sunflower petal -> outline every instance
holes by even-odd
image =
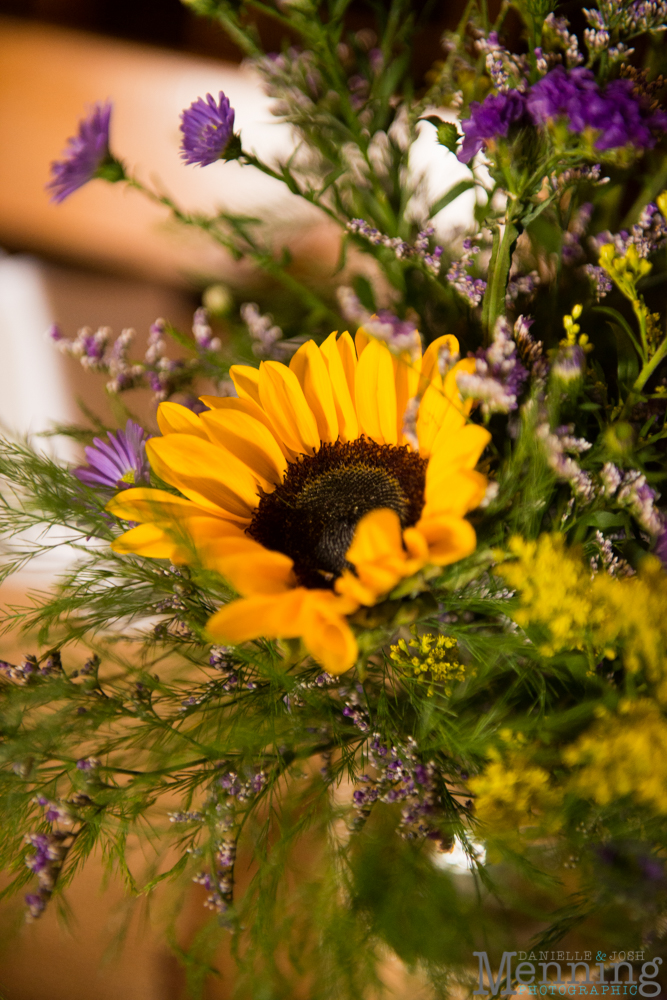
[[[190,435],[171,434],[166,437],[149,439],[146,446],[150,461],[157,474],[195,502],[221,512],[234,519],[249,519],[258,502],[258,481],[249,468],[226,449]]]
[[[392,356],[396,396],[397,426],[397,444],[405,444],[403,430],[406,408],[409,400],[416,396],[418,391],[420,378],[421,358],[414,358],[406,351],[397,356]]]
[[[336,334],[332,333],[322,344],[320,350],[327,366],[331,381],[338,422],[340,439],[345,442],[356,439],[359,435],[359,427],[353,397],[350,393],[348,381],[346,377],[342,359],[336,343]]]
[[[488,481],[482,474],[473,470],[461,470],[435,480],[427,481],[426,492],[426,502],[423,510],[422,517],[427,519],[445,514],[461,516],[479,505],[486,492]]]
[[[336,346],[340,356],[349,390],[350,397],[354,402],[355,394],[355,377],[357,362],[357,354],[354,343],[349,333],[346,331],[336,340]]]
[[[452,335],[444,335],[433,341],[428,347],[424,353],[421,368],[422,379],[424,384],[430,384],[436,373],[439,374],[439,366],[438,368],[439,355],[442,348],[447,348],[450,355],[458,355],[459,351],[459,343],[456,337]]]
[[[233,382],[239,397],[244,399],[248,399],[260,405],[259,386],[259,370],[250,366],[238,365],[234,365],[230,367],[229,374]]]
[[[304,606],[302,631],[303,641],[311,653],[325,668],[331,675],[338,675],[350,669],[356,661],[358,654],[357,642],[344,616],[317,599],[318,591],[310,591],[312,596]]]
[[[163,435],[174,433],[191,434],[207,440],[206,433],[197,415],[185,406],[171,402],[164,402],[159,405],[157,412],[157,420],[160,430]]]
[[[248,466],[262,480],[275,485],[281,483],[287,466],[287,461],[273,434],[263,423],[254,417],[235,409],[217,409],[202,414],[201,423],[210,440],[215,444],[220,444]]]
[[[368,345],[373,340],[363,327],[359,327],[355,335],[354,342],[355,345],[357,358],[360,359],[363,352]]]
[[[398,440],[396,394],[392,356],[385,344],[373,339],[364,350],[357,365],[355,384],[355,400],[360,429],[370,438],[378,444],[396,444]]]
[[[472,469],[477,463],[479,458],[491,439],[491,434],[484,428],[475,424],[469,424],[454,433],[449,428],[439,431],[434,441],[433,452],[428,464],[426,476],[428,480],[436,480],[460,468]]]
[[[174,563],[183,562],[188,556],[166,531],[154,524],[141,524],[120,536],[111,543],[111,549],[115,552],[122,554],[135,554],[151,558],[160,558],[169,559]]]
[[[295,373],[303,391],[306,400],[316,420],[320,441],[332,443],[337,440],[339,432],[338,419],[328,367],[320,350],[314,341],[310,340],[303,344],[294,355],[290,362],[289,368]]]
[[[250,399],[234,397],[223,397],[201,396],[200,399],[213,410],[231,410],[249,415],[260,421],[273,435],[282,452],[289,459],[295,454],[286,447],[277,434],[274,426],[269,417],[259,404]]]
[[[270,361],[261,363],[259,371],[259,389],[262,406],[269,415],[278,433],[287,446],[296,453],[312,454],[319,447],[320,439],[316,421],[294,372],[280,363]]]
[[[281,594],[255,595],[230,602],[219,610],[207,623],[206,631],[213,640],[226,643],[242,643],[259,637],[276,638],[291,638],[301,635],[301,612],[308,591],[301,586]]]
[[[416,526],[416,530],[424,537],[429,547],[429,561],[437,565],[447,565],[458,561],[473,552],[476,546],[476,534],[471,524],[462,518],[449,515],[444,515],[431,518],[422,518]]]
[[[229,580],[237,591],[244,596],[251,596],[257,594],[277,594],[294,589],[293,561],[289,557],[278,552],[268,550],[251,539],[242,540],[222,540],[218,543],[211,544],[204,550],[203,563],[209,568],[214,569]]]

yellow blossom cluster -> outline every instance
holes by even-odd
[[[463,680],[465,676],[465,668],[451,651],[456,649],[457,644],[455,639],[447,635],[419,634],[414,626],[410,630],[413,636],[409,644],[403,639],[391,647],[389,655],[403,674],[428,683],[427,693],[429,697],[433,696],[436,686],[441,686],[447,696],[451,695],[453,683]]]
[[[540,626],[546,638],[539,651],[546,656],[565,650],[586,650],[596,658],[604,655],[613,660],[620,652],[626,668],[633,672],[644,670],[660,701],[667,702],[667,576],[657,559],[646,556],[636,577],[614,578],[601,572],[591,579],[590,570],[577,550],[566,549],[564,536],[544,534],[536,542],[514,537],[509,547],[518,560],[499,567],[496,571],[519,592],[521,604],[511,615],[521,627]]]
[[[503,760],[498,752],[494,751],[490,762],[482,774],[471,779],[468,786],[475,797],[475,812],[479,820],[487,825],[490,830],[521,832],[528,828],[553,829],[560,824],[557,808],[562,800],[562,792],[551,785],[549,772],[527,760],[521,753],[511,753],[507,760]]]
[[[570,785],[572,789],[602,805],[631,794],[637,802],[644,804],[661,814],[667,814],[667,721],[656,703],[646,699],[621,702],[617,716],[602,708],[597,722],[563,753],[563,760],[572,767],[582,766],[573,776]]]
[[[630,243],[624,255],[619,254],[613,243],[603,244],[600,250],[599,260],[600,264],[625,296],[632,301],[637,299],[636,283],[651,271],[652,265],[648,260],[640,257],[635,245]]]

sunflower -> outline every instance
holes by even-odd
[[[107,505],[113,515],[139,523],[113,542],[114,551],[172,560],[175,564],[196,561],[226,577],[241,596],[222,607],[208,622],[207,632],[214,641],[239,643],[256,638],[301,638],[312,655],[333,675],[351,668],[357,657],[357,643],[347,617],[363,605],[373,605],[400,582],[428,565],[452,564],[471,553],[477,544],[474,529],[463,517],[483,499],[488,481],[474,468],[490,436],[484,428],[466,421],[472,401],[462,402],[456,384],[457,371],[471,371],[475,362],[464,358],[442,375],[438,359],[459,353],[455,337],[439,337],[422,356],[393,355],[385,344],[359,331],[356,336],[331,334],[320,347],[310,340],[298,350],[288,365],[266,360],[258,369],[237,365],[230,370],[239,398],[201,397],[211,409],[198,415],[171,401],[160,405],[157,417],[163,437],[151,438],[145,447],[154,472],[182,495],[151,488],[126,489]]]

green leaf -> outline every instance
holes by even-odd
[[[450,122],[444,121],[436,116],[427,116],[417,120],[422,121],[426,121],[435,126],[437,133],[437,142],[452,152],[455,152],[458,144],[462,137],[454,123]]]
[[[429,214],[430,219],[441,211],[467,190],[475,187],[475,181],[472,179],[466,179],[457,183],[431,206]]]
[[[624,513],[614,513],[607,511],[596,511],[581,518],[580,524],[595,527],[601,529],[607,529],[624,526],[627,521],[627,515]]]
[[[364,307],[372,313],[376,312],[377,308],[375,301],[372,285],[366,277],[362,275],[357,275],[354,280],[353,285],[356,294]]]

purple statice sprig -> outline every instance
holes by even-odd
[[[390,237],[371,225],[363,219],[357,218],[346,223],[348,231],[363,238],[373,245],[385,247],[393,251],[398,260],[406,260],[421,261],[428,272],[434,276],[438,276],[443,250],[441,246],[437,245],[430,251],[430,241],[435,231],[433,226],[429,225],[425,227],[417,234],[413,245],[399,237]]]
[[[240,137],[233,132],[235,113],[226,95],[220,90],[217,101],[209,92],[205,99],[197,98],[181,115],[181,157],[187,164],[204,167],[221,159],[225,160],[238,159],[242,152]]]
[[[448,281],[456,290],[461,295],[473,306],[477,306],[481,302],[486,290],[487,282],[480,278],[473,278],[468,272],[468,268],[473,264],[475,256],[479,253],[481,248],[473,242],[471,238],[466,238],[463,243],[463,252],[459,260],[452,262],[446,276]]]
[[[93,178],[101,178],[111,182],[125,180],[126,176],[123,164],[111,154],[109,146],[109,134],[112,106],[110,102],[95,104],[79,123],[77,135],[69,138],[61,159],[51,162],[51,178],[46,187],[51,193],[51,202],[60,203]]]
[[[145,444],[148,436],[141,426],[128,419],[125,430],[108,433],[106,442],[100,438],[94,438],[93,446],[84,448],[88,465],[79,467],[73,470],[73,474],[83,483],[89,487],[116,490],[143,484],[150,484],[150,471],[146,454]]]
[[[494,413],[509,413],[517,408],[518,400],[528,373],[516,354],[516,344],[512,336],[512,331],[505,317],[499,317],[495,327],[491,345],[487,349],[480,348],[475,356],[476,368],[475,373],[459,372],[456,377],[457,385],[463,399],[472,398],[479,401],[483,414],[487,417]]]
[[[499,138],[508,138],[511,128],[522,125],[526,120],[526,97],[517,89],[511,89],[496,95],[490,94],[480,103],[473,100],[470,104],[470,117],[460,122],[465,137],[457,155],[460,162],[467,163],[484,147],[489,147]]]
[[[406,317],[403,321],[389,310],[381,309],[372,314],[364,307],[352,288],[348,286],[340,286],[337,294],[341,311],[347,322],[358,327],[362,327],[371,336],[386,343],[392,353],[399,354],[406,352],[415,359],[422,351],[421,339],[414,320]]]

